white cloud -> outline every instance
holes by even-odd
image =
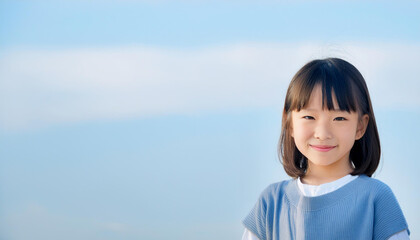
[[[199,112],[274,106],[281,108],[287,86],[294,73],[305,63],[313,58],[336,56],[350,60],[364,75],[370,88],[374,106],[384,107],[395,106],[402,104],[414,107],[420,107],[419,84],[417,80],[420,75],[420,71],[416,65],[420,60],[420,45],[351,43],[338,45],[324,44],[282,44],[246,43],[242,44],[196,49],[167,49],[138,46],[98,49],[40,50],[10,50],[0,55],[0,126],[4,129],[22,129],[68,122],[151,116],[166,114],[190,114]]]

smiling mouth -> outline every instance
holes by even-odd
[[[320,145],[311,145],[309,146],[318,151],[324,152],[327,152],[335,148],[336,146]]]

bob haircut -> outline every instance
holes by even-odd
[[[290,131],[291,111],[299,111],[304,108],[308,103],[312,92],[315,86],[321,85],[323,102],[322,107],[330,110],[334,110],[333,98],[335,94],[339,109],[348,112],[358,112],[359,117],[367,114],[369,117],[367,128],[364,135],[358,140],[356,140],[350,152],[350,161],[354,168],[352,175],[365,174],[370,177],[374,173],[378,166],[381,152],[379,136],[369,94],[366,83],[362,75],[353,65],[346,61],[338,58],[326,58],[312,61],[303,66],[294,76],[288,88],[286,96],[282,119],[282,127],[278,147],[278,152],[280,159],[287,174],[294,178],[305,176],[308,164],[307,158],[298,150],[292,137]]]

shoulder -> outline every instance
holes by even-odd
[[[277,199],[282,197],[287,190],[289,185],[290,185],[296,180],[292,179],[288,179],[290,180],[286,180],[278,182],[273,183],[269,185],[261,192],[260,196],[260,200],[264,201],[265,202],[269,202],[276,201]]]
[[[409,234],[408,226],[400,206],[397,199],[389,186],[380,180],[361,175],[359,179],[366,184],[361,184],[368,192],[367,194],[372,203],[373,221],[373,239],[388,239],[392,235],[406,229]]]
[[[361,175],[360,174],[359,179],[360,184],[358,184],[359,188],[363,189],[372,195],[379,197],[388,196],[394,196],[394,195],[390,187],[385,183],[378,179],[372,178],[365,175]]]
[[[292,179],[290,180],[283,181],[270,184],[262,191],[258,200],[248,215],[244,218],[243,222],[244,226],[256,235],[260,239],[267,239],[267,234],[271,234],[271,229],[273,225],[277,218],[275,216],[278,212],[282,205],[281,203],[287,189],[290,183],[294,183]]]
[[[261,194],[264,195],[269,195],[275,193],[277,193],[285,191],[286,187],[295,180],[293,179],[288,179],[290,180],[286,180],[273,183],[269,184],[262,192]]]

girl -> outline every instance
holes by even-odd
[[[293,78],[287,91],[282,120],[282,129],[279,144],[279,151],[285,171],[294,179],[271,184],[263,191],[254,207],[243,222],[246,228],[242,240],[317,239],[408,239],[409,232],[407,224],[399,205],[390,188],[380,181],[371,178],[379,163],[380,155],[380,143],[373,111],[367,87],[364,79],[358,70],[348,62],[337,58],[310,61],[299,70]]]

